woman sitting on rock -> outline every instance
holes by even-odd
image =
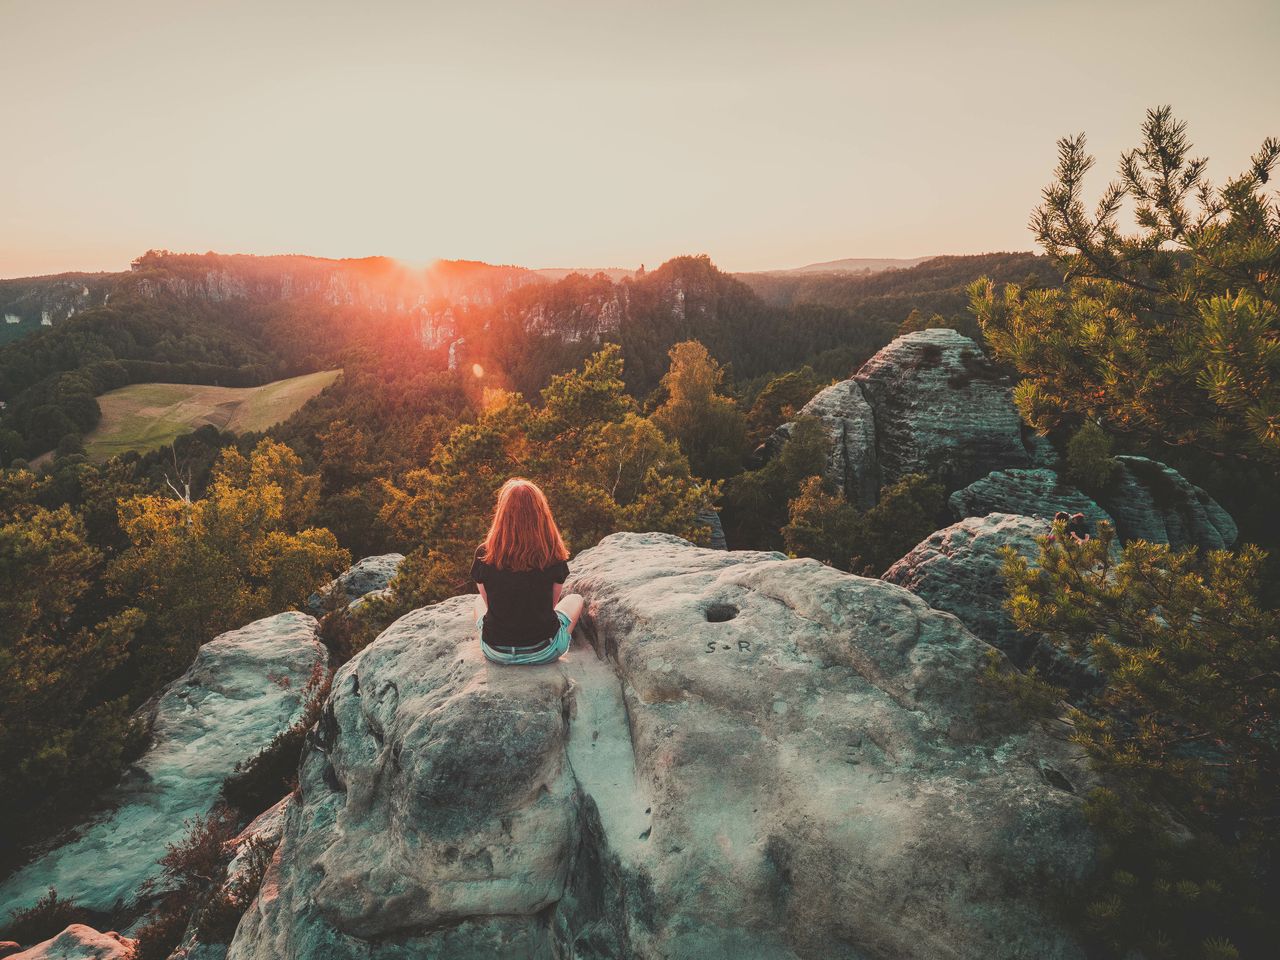
[[[498,496],[494,517],[485,541],[477,549],[470,573],[478,588],[476,624],[481,633],[481,647],[486,658],[496,663],[530,665],[551,663],[566,652],[584,602],[578,594],[561,595],[568,572],[568,552],[543,491],[531,481],[515,478],[504,484]]]

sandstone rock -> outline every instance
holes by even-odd
[[[327,653],[315,637],[317,622],[305,614],[289,611],[222,635],[201,647],[191,667],[162,693],[156,709],[151,746],[106,798],[106,812],[82,828],[72,840],[55,847],[16,872],[0,888],[0,917],[32,904],[51,887],[84,908],[105,913],[134,900],[143,882],[160,874],[157,862],[167,844],[179,842],[187,833],[183,820],[206,813],[237,762],[253,757],[297,718],[303,690],[314,669],[326,662]]]
[[[696,520],[710,528],[710,537],[709,546],[713,549],[727,550],[727,544],[719,513],[713,508],[709,507],[697,515]]]
[[[56,936],[19,953],[10,955],[8,960],[131,960],[138,942],[115,932],[101,933],[83,924],[72,924]]]
[[[1015,629],[1002,605],[1006,594],[1001,590],[1003,558],[1000,551],[1008,545],[1030,560],[1040,555],[1036,538],[1051,533],[1051,524],[1043,520],[1004,513],[992,513],[983,517],[968,517],[929,536],[884,573],[882,580],[907,588],[925,600],[931,607],[956,615],[973,634],[1004,651],[1016,665],[1026,666],[1038,639]]]
[[[1095,529],[1100,521],[1114,522],[1112,517],[1093,500],[1048,468],[1010,469],[995,471],[963,488],[952,493],[949,499],[949,507],[956,518],[979,517],[994,513],[1012,514],[1051,520],[1056,512],[1083,513],[1091,529]]]
[[[1032,467],[1039,468],[1045,468],[1057,471],[1062,469],[1063,459],[1051,441],[1046,437],[1038,434],[1029,428],[1023,428],[1023,440],[1028,452]]]
[[[363,558],[345,572],[308,598],[308,610],[317,615],[323,614],[328,600],[333,599],[343,603],[352,603],[372,592],[386,590],[405,557],[397,552]]]
[[[912,472],[936,472],[953,489],[966,484],[996,468],[1029,466],[1030,457],[1022,439],[1022,426],[1005,378],[996,373],[976,343],[951,329],[928,329],[900,336],[873,356],[854,376],[874,412],[881,484],[889,484]]]
[[[1206,550],[1228,548],[1236,542],[1238,531],[1234,520],[1202,489],[1190,483],[1176,470],[1156,461],[1136,456],[1115,457],[1120,466],[1115,478],[1099,499],[1102,506],[1114,517],[1118,534],[1122,541],[1141,539],[1157,543],[1167,543],[1174,547],[1196,546]]]
[[[851,379],[830,385],[818,393],[799,411],[799,415],[815,417],[821,421],[831,437],[831,445],[827,460],[826,477],[837,489],[844,491],[850,501],[865,509],[875,505],[879,486],[879,471],[876,457],[875,426],[871,408],[857,382]],[[776,455],[791,435],[795,424],[791,422],[781,425],[757,452],[757,461],[762,462]]]
[[[1078,880],[1093,862],[1093,841],[1079,809],[1085,783],[1073,748],[1034,730],[1003,726],[987,713],[989,694],[978,683],[988,645],[905,589],[775,554],[697,549],[672,536],[618,533],[576,558],[568,587],[587,596],[584,634],[560,663],[531,669],[489,665],[478,651],[470,598],[461,597],[407,614],[340,670],[300,768],[300,799],[286,815],[284,837],[258,899],[238,927],[228,960],[311,958],[620,958],[1083,957],[1053,909],[1056,886]]]

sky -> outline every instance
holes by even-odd
[[[454,257],[537,267],[653,266],[681,253],[706,253],[728,271],[783,268],[846,257],[905,257],[1034,248],[1026,221],[1054,167],[1057,138],[1083,130],[1100,162],[1091,185],[1100,192],[1123,150],[1135,144],[1146,108],[1171,103],[1218,182],[1240,171],[1266,135],[1280,135],[1280,82],[1275,78],[1280,6],[1275,0],[1070,0],[898,0],[894,2],[799,0],[434,2],[430,0],[217,0],[0,0],[0,278],[80,270],[120,270],[146,249],[351,257],[383,254],[415,263]]]

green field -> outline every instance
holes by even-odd
[[[206,424],[238,433],[261,431],[286,419],[337,379],[341,370],[331,370],[280,380],[257,387],[240,388],[164,383],[135,384],[111,391],[97,398],[102,414],[100,423],[85,439],[86,452],[92,460],[101,461],[131,450],[143,452],[164,446],[180,436]]]

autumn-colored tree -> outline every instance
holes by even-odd
[[[223,451],[215,467],[206,495],[200,499],[154,495],[136,496],[119,504],[120,523],[131,544],[113,563],[108,573],[111,588],[147,613],[150,642],[143,675],[153,680],[171,675],[187,666],[197,647],[219,633],[267,615],[301,605],[317,586],[349,564],[350,557],[327,529],[307,527],[316,505],[318,478],[302,471],[301,462],[289,447],[264,438],[247,458],[231,447]]]
[[[697,512],[718,492],[714,484],[694,479],[681,449],[638,412],[634,400],[625,393],[619,349],[611,344],[588,359],[581,370],[555,376],[542,393],[542,406],[535,408],[512,394],[490,396],[490,407],[473,423],[462,424],[440,445],[427,468],[409,472],[400,483],[386,482],[387,500],[380,516],[408,554],[395,585],[401,607],[433,602],[469,590],[468,573],[474,550],[488,529],[497,490],[512,476],[525,476],[540,484],[547,493],[571,552],[593,545],[603,536],[621,530],[661,530],[704,541],[709,531],[695,520]]]
[[[740,471],[746,444],[745,418],[732,399],[720,393],[724,380],[724,370],[698,341],[684,341],[669,350],[670,367],[660,382],[667,399],[653,412],[652,421],[679,444],[695,475],[715,479],[722,479]]]

